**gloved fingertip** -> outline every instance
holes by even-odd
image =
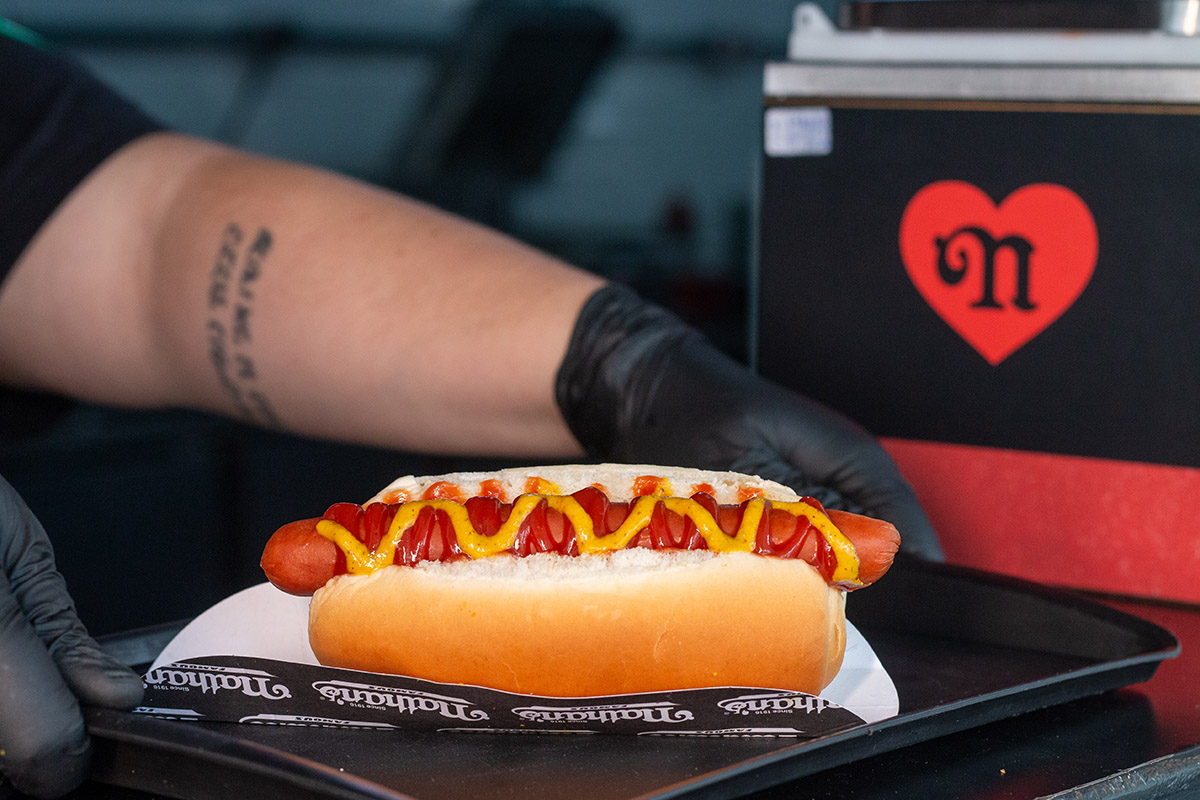
[[[945,554],[940,545],[935,542],[921,541],[906,546],[902,539],[901,551],[909,556],[931,562],[936,562],[940,563],[945,562],[946,558]]]
[[[127,669],[120,672],[104,672],[104,679],[98,686],[90,687],[85,693],[81,693],[82,702],[116,710],[132,710],[142,703],[145,689],[142,677]]]
[[[891,520],[896,526],[900,533],[900,552],[930,561],[940,562],[945,561],[945,554],[937,534],[926,516],[923,513],[907,522],[895,519]]]
[[[910,486],[905,481],[891,486],[881,498],[869,506],[868,515],[891,522],[897,529],[900,535],[900,552],[920,557],[930,561],[945,561],[945,555],[940,542],[940,538],[932,522]]]
[[[131,710],[141,703],[145,691],[142,678],[129,668],[97,647],[93,646],[60,658],[59,667],[81,703],[119,710]]]

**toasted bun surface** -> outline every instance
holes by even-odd
[[[574,557],[547,553],[521,558],[505,555],[476,560],[387,567],[369,576],[339,575],[315,593],[310,608],[309,640],[319,661],[330,666],[406,675],[442,682],[480,685],[514,692],[548,696],[590,696],[713,686],[749,686],[819,693],[839,671],[845,648],[844,595],[804,561],[738,553],[632,549]],[[721,502],[731,502],[739,487],[763,487],[769,499],[792,500],[796,495],[782,486],[746,476],[662,467],[604,467],[536,468],[510,472],[518,495],[527,476],[535,475],[556,483],[564,494],[600,482],[615,501],[628,499],[628,480],[641,475],[667,476],[677,494],[687,494],[695,483],[712,484]],[[399,485],[414,493],[440,479],[468,485],[475,480],[498,477],[490,473],[478,476],[457,475],[397,481],[380,495]]]
[[[715,555],[706,552],[664,553],[635,550],[579,558],[546,553],[525,558],[503,557],[445,565],[434,562],[412,568],[389,567],[369,576],[339,576],[317,592],[312,601],[309,632],[313,650],[322,664],[549,696],[588,696],[710,686],[743,685],[819,693],[839,670],[845,646],[844,597],[806,563],[739,553]]]
[[[497,480],[511,499],[526,491],[526,482],[529,477],[540,477],[557,487],[556,494],[570,494],[587,486],[598,485],[603,487],[611,500],[623,503],[633,498],[632,488],[635,480],[643,475],[666,478],[672,493],[681,496],[689,496],[694,486],[705,485],[712,487],[711,493],[720,504],[734,504],[742,501],[739,491],[759,489],[768,500],[795,501],[799,496],[785,485],[754,476],[737,473],[651,465],[600,464],[596,465],[559,465],[498,470],[493,472],[459,473],[422,477],[406,476],[398,479],[374,496],[369,502],[382,501],[397,490],[415,498],[435,483],[446,481],[473,491],[484,480]]]

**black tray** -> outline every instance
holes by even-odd
[[[1176,637],[1156,625],[1070,593],[965,568],[901,560],[879,587],[851,595],[847,609],[894,679],[900,699],[899,716],[808,741],[764,738],[687,739],[613,736],[411,733],[178,722],[92,709],[87,720],[96,745],[92,781],[181,798],[253,797],[270,798],[502,798],[546,794],[591,799],[735,796],[919,742],[1149,679],[1163,660],[1179,654]],[[114,649],[141,656],[165,644],[162,630],[148,637],[126,637],[105,642]]]

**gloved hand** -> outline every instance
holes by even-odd
[[[139,704],[144,690],[139,676],[101,650],[79,620],[61,574],[56,572],[51,545],[42,527],[12,487],[0,477],[0,773],[20,791],[41,797],[57,797],[76,787],[85,778],[91,753],[79,704],[84,703],[129,710]]]
[[[766,380],[714,348],[698,332],[668,312],[643,300],[626,287],[611,285],[594,293],[582,310],[556,381],[557,402],[571,431],[593,457],[618,461],[739,471],[773,479],[830,506],[890,520],[900,530],[903,552],[940,561],[944,556],[938,538],[912,490],[878,442],[862,428],[828,408]]]

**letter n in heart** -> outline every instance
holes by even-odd
[[[1013,192],[998,205],[975,185],[960,181],[939,181],[923,187],[910,200],[902,216],[899,233],[900,252],[907,273],[924,300],[961,337],[994,366],[1041,333],[1074,303],[1092,278],[1098,251],[1098,238],[1095,222],[1086,204],[1071,189],[1050,183],[1030,184]]]

